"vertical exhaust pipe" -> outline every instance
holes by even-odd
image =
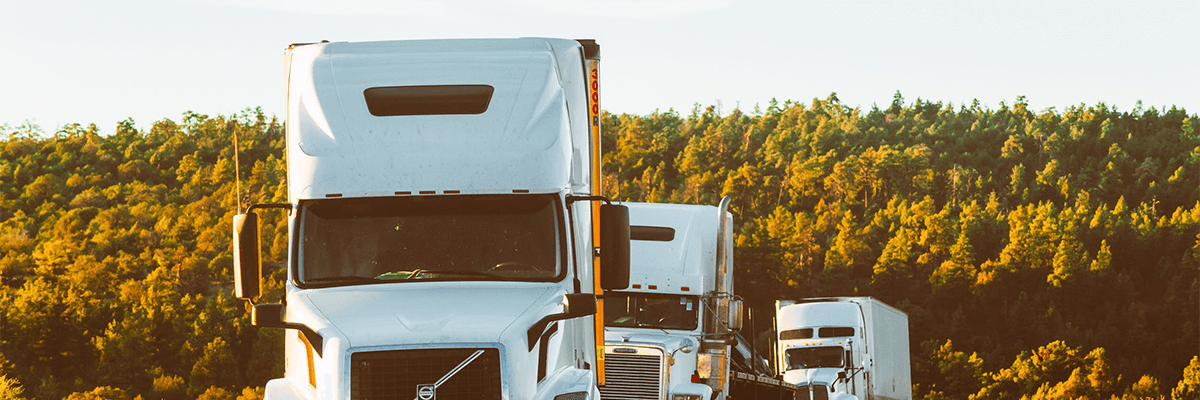
[[[717,267],[715,285],[717,290],[723,293],[729,293],[732,291],[724,286],[732,282],[726,282],[727,264],[726,260],[727,256],[726,240],[727,222],[726,213],[731,200],[730,196],[724,196],[721,200],[718,207],[718,220],[719,218],[717,241],[718,244],[716,253],[717,261],[716,265]]]

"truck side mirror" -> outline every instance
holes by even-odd
[[[629,211],[627,206],[613,204],[602,204],[600,208],[601,237],[600,238],[602,267],[601,276],[601,288],[605,290],[620,290],[628,287],[630,278],[630,244]]]
[[[729,317],[728,326],[731,331],[740,331],[743,327],[743,302],[739,299],[732,299],[729,304]]]
[[[234,289],[236,299],[252,299],[258,297],[261,292],[261,268],[259,234],[257,215],[252,213],[234,215],[233,220],[233,252],[235,284]]]
[[[265,304],[256,304],[251,310],[251,325],[265,327],[280,327],[283,323],[284,305],[279,303],[267,303]]]
[[[564,302],[566,305],[564,312],[568,318],[574,318],[596,314],[597,310],[596,304],[597,300],[596,295],[589,293],[574,293],[564,295]]]

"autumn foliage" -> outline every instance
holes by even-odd
[[[923,399],[1198,398],[1200,393],[1200,120],[1179,108],[1120,111],[1104,104],[1031,112],[1022,98],[996,108],[905,100],[898,94],[888,107],[865,110],[845,106],[833,95],[806,103],[773,103],[750,112],[695,108],[686,117],[674,111],[603,116],[605,194],[619,200],[711,204],[731,195],[736,231],[736,289],[753,308],[756,346],[767,349],[773,300],[839,295],[874,296],[910,314],[914,395]],[[233,133],[238,134],[243,202],[286,202],[283,125],[257,109],[225,117],[185,113],[179,122],[163,119],[144,131],[125,121],[112,133],[74,123],[49,134],[32,125],[3,126],[0,141],[0,399],[258,399],[267,380],[282,374],[282,331],[250,327],[242,304],[231,297],[230,219],[237,209]],[[262,230],[268,298],[279,296],[287,245],[284,218],[265,214]]]

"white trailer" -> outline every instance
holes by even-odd
[[[602,318],[594,317],[602,290],[626,288],[628,276],[628,213],[622,205],[600,205],[598,71],[599,49],[592,41],[526,38],[506,39],[314,43],[289,46],[286,52],[288,203],[251,205],[234,218],[236,297],[253,301],[253,326],[295,329],[285,337],[285,375],[266,384],[267,399],[544,399],[597,400],[603,378]],[[287,209],[289,251],[284,299],[260,299],[261,277],[256,209]]]
[[[805,299],[797,301],[783,300],[776,301],[777,363],[783,372],[784,380],[801,387],[799,399],[823,400],[828,398],[870,400],[908,400],[912,399],[908,327],[907,314],[872,297],[834,297]]]

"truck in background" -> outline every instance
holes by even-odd
[[[638,203],[627,203],[630,219],[630,285],[627,290],[605,292],[605,357],[608,373],[606,384],[599,388],[604,400],[665,400],[792,399],[794,387],[761,373],[766,368],[762,362],[756,370],[750,348],[736,339],[742,320],[742,302],[733,294],[732,216],[726,211],[730,200],[727,196],[716,206]]]
[[[783,380],[801,387],[797,399],[814,400],[838,399],[879,400],[908,400],[912,399],[908,325],[907,314],[872,297],[832,297],[803,299],[798,301],[780,300],[776,301],[777,364],[783,373]]]
[[[603,328],[597,296],[605,289],[625,289],[628,278],[628,210],[618,205],[600,205],[598,48],[593,41],[526,38],[518,39],[429,40],[295,44],[287,49],[287,160],[288,204],[254,204],[234,217],[235,297],[256,301],[250,317],[254,326],[285,328],[285,375],[266,384],[267,399],[516,399],[597,400],[603,378]],[[271,208],[287,210],[289,234],[288,274],[281,303],[267,303],[260,299],[262,273],[256,211]]]

